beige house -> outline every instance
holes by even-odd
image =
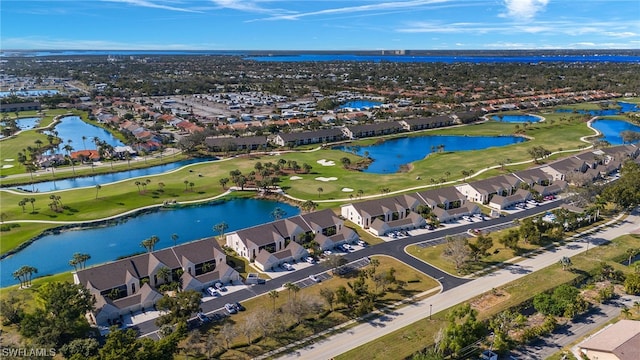
[[[577,345],[581,355],[591,360],[635,360],[640,359],[640,321],[626,320],[622,320],[605,328]]]

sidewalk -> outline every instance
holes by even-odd
[[[339,355],[359,346],[364,345],[384,335],[403,328],[419,320],[426,318],[430,312],[435,313],[445,310],[455,305],[487,292],[494,288],[505,285],[526,275],[557,263],[564,256],[571,257],[587,250],[587,246],[594,247],[616,237],[636,231],[640,226],[640,218],[637,209],[625,219],[615,224],[610,222],[604,225],[597,238],[590,234],[587,243],[576,242],[556,248],[555,252],[546,252],[523,260],[516,264],[512,264],[494,272],[448,291],[414,303],[392,314],[385,314],[384,328],[368,322],[350,328],[350,331],[329,336],[299,349],[293,353],[283,355],[280,359],[328,359]],[[289,350],[292,346],[278,350],[283,351]],[[302,345],[307,341],[301,341],[297,345]],[[275,350],[271,355],[279,352]]]

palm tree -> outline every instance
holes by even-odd
[[[19,280],[20,284],[20,288],[22,288],[24,285],[24,273],[23,268],[20,268],[12,273],[12,275],[15,279]]]
[[[625,306],[623,306],[621,312],[624,316],[624,317],[628,319],[631,315],[631,312],[629,308]]]
[[[220,185],[222,186],[225,191],[226,189],[226,185],[229,181],[229,178],[224,177],[226,178],[221,178],[219,181]]]
[[[284,284],[283,287],[288,290],[288,298],[290,301],[291,296],[291,292],[296,285],[290,282],[288,282]]]
[[[38,272],[37,268],[30,266],[26,265],[24,266],[23,266],[15,272],[13,274],[14,278],[19,278],[21,283],[21,287],[26,286],[30,286],[32,277],[33,274]]]
[[[32,197],[33,198],[29,198],[28,200],[31,204],[32,208],[32,213],[35,213],[35,209],[34,204],[36,200],[36,199]]]
[[[140,188],[141,182],[139,181],[135,181],[134,185],[135,184],[137,186],[139,194],[141,192]]]
[[[96,184],[95,186],[96,190],[96,194],[95,199],[99,198],[98,197],[99,190],[100,190],[102,186],[100,184]]]
[[[70,163],[71,163],[73,171],[74,176],[75,174],[75,169],[74,162],[71,156],[71,153],[74,149],[69,143],[65,145],[64,144],[63,150],[67,151],[67,158]],[[71,141],[70,139],[69,141]]]
[[[317,189],[319,199],[320,198],[322,191],[323,193],[323,188],[321,187],[318,187]]]
[[[88,139],[87,138],[86,136],[82,136],[82,139],[84,150],[88,150],[86,148],[86,142],[84,142]]]
[[[632,248],[626,250],[626,255],[628,255],[628,266],[631,266],[632,261],[634,256],[638,254],[640,251],[640,249]]]
[[[159,238],[155,235],[154,235],[149,238],[144,240],[140,243],[141,246],[147,249],[148,252],[153,252],[155,245],[159,242]]]
[[[572,263],[570,258],[566,256],[563,256],[560,261],[560,263],[562,266],[563,270],[566,270],[566,268],[571,267]]]
[[[271,213],[271,215],[275,220],[279,220],[280,219],[286,215],[286,211],[279,207],[275,207]]]
[[[157,276],[162,279],[164,283],[169,283],[169,279],[172,273],[171,271],[172,270],[167,267],[160,267],[157,271]]]
[[[175,247],[178,239],[179,239],[179,235],[175,233],[174,232],[171,236],[172,239],[174,243],[174,245]]]
[[[308,200],[301,205],[301,209],[306,212],[310,212],[314,210],[317,206],[318,205],[314,202],[310,200]]]
[[[271,299],[272,299],[273,305],[273,309],[275,312],[275,302],[279,295],[278,291],[274,290],[270,290],[268,294]]]
[[[189,184],[189,181],[188,180],[184,180],[183,182],[185,185],[185,190],[183,191],[187,191],[187,188]]]
[[[219,233],[219,236],[221,240],[222,238],[224,233],[229,227],[227,223],[223,221],[213,226],[213,230]]]

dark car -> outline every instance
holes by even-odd
[[[234,305],[234,308],[235,306],[236,310],[241,311],[245,311],[246,309],[245,307],[238,302],[237,301]]]

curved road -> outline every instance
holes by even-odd
[[[445,236],[464,233],[470,229],[491,227],[510,223],[515,219],[526,217],[558,207],[561,202],[555,201],[499,218],[487,220],[481,223],[476,222],[431,232],[415,236],[411,236],[372,246],[346,254],[345,258],[350,262],[374,255],[386,255],[394,258],[439,281],[443,292],[451,290],[473,279],[463,278],[452,275],[407,254],[404,250],[408,245],[430,241],[435,245],[444,241]],[[267,293],[272,290],[280,288],[287,282],[293,283],[307,278],[311,275],[328,270],[319,264],[282,275],[261,285],[253,285],[245,289],[227,293],[220,297],[203,302],[201,306],[203,312],[208,314],[212,312],[223,312],[224,303],[241,302],[249,298]],[[154,335],[158,329],[153,319],[137,324],[142,335]]]

